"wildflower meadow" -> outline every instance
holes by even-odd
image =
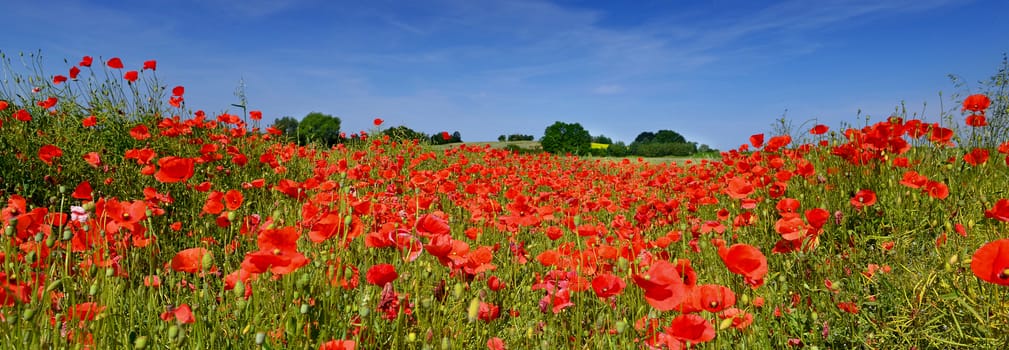
[[[381,119],[355,139],[329,147],[292,144],[254,110],[243,116],[205,112],[186,104],[185,85],[159,80],[157,61],[134,62],[87,56],[60,67],[43,67],[36,55],[4,56],[0,111],[0,348],[139,349],[866,349],[1009,348],[1009,140],[990,130],[992,96],[968,95],[948,118],[896,115],[874,123],[836,127],[821,125],[780,135],[758,133],[716,158],[660,163],[631,159],[532,154],[464,145],[439,150],[419,141],[395,141],[380,135]]]

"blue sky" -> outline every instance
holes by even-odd
[[[940,91],[947,97],[957,91],[946,74],[959,74],[977,90],[976,82],[995,73],[1009,45],[1009,2],[945,0],[839,1],[695,1],[461,0],[427,1],[228,0],[178,0],[171,2],[57,0],[53,1],[5,3],[0,15],[4,28],[2,49],[7,55],[40,50],[46,59],[46,74],[62,74],[83,55],[122,58],[128,68],[138,69],[144,60],[157,59],[159,79],[170,86],[185,85],[188,107],[214,113],[230,109],[239,80],[244,79],[250,108],[262,110],[266,120],[318,111],[340,117],[343,131],[370,130],[373,118],[384,118],[388,126],[405,125],[421,132],[460,131],[466,141],[495,140],[499,134],[523,133],[538,136],[554,121],[579,122],[594,135],[602,134],[629,143],[640,131],[675,130],[690,140],[725,150],[744,143],[750,134],[769,131],[774,120],[785,114],[797,125],[812,119],[835,128],[843,121],[860,124],[858,110],[879,121],[902,103],[931,120],[938,120]]]

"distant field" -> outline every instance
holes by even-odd
[[[432,145],[431,147],[436,150],[443,150],[461,145],[482,147],[488,145],[493,148],[504,148],[510,145],[515,145],[522,148],[529,149],[540,148],[540,142],[536,141],[515,141],[505,142],[489,141],[487,142],[468,142],[439,145]],[[688,160],[717,159],[713,157],[702,157],[698,156],[690,157],[638,157],[634,156],[628,157],[598,157],[588,156],[584,159],[598,159],[620,161],[624,159],[628,159],[635,163],[639,158],[646,162],[654,164],[674,162],[673,163],[681,164]]]

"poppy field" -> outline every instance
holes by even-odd
[[[990,97],[969,95],[949,118],[894,116],[878,122],[835,129],[822,124],[784,136],[757,133],[717,159],[688,160],[678,164],[509,152],[488,147],[463,146],[435,151],[426,144],[375,137],[382,121],[356,139],[327,148],[289,143],[254,110],[247,116],[208,113],[187,105],[185,86],[159,81],[156,61],[135,62],[87,57],[49,74],[35,55],[22,55],[23,70],[5,56],[0,100],[0,348],[141,349],[694,349],[1006,348],[1009,335],[1009,142],[986,130]]]

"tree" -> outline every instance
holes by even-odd
[[[505,142],[507,139],[506,135],[503,134],[499,136],[498,139],[499,142]]]
[[[461,135],[462,134],[458,131],[454,131],[451,136],[450,141],[450,143],[457,143],[462,142]]]
[[[610,138],[603,135],[593,136],[592,141],[593,143],[606,144],[613,144],[613,142]]]
[[[401,125],[402,126],[393,127],[383,130],[382,129],[382,134],[390,136],[390,139],[394,141],[409,140],[424,140],[428,139],[428,135],[422,133]]]
[[[632,143],[638,143],[638,144],[651,142],[655,137],[655,133],[650,132],[646,131],[639,134]]]
[[[281,131],[283,136],[289,138],[296,138],[298,133],[299,121],[294,118],[289,116],[285,116],[276,120],[273,125],[273,127]]]
[[[668,130],[659,130],[654,136],[651,142],[660,143],[686,143],[686,139],[680,134],[674,131]]]
[[[583,128],[579,123],[565,123],[558,121],[546,128],[541,143],[543,150],[556,154],[564,153],[581,154],[588,154],[589,152],[592,138],[588,131]]]
[[[304,139],[299,141],[311,142],[315,141],[327,146],[331,146],[339,141],[340,126],[341,122],[339,118],[328,115],[318,112],[313,112],[305,116],[299,124],[300,133]]]

